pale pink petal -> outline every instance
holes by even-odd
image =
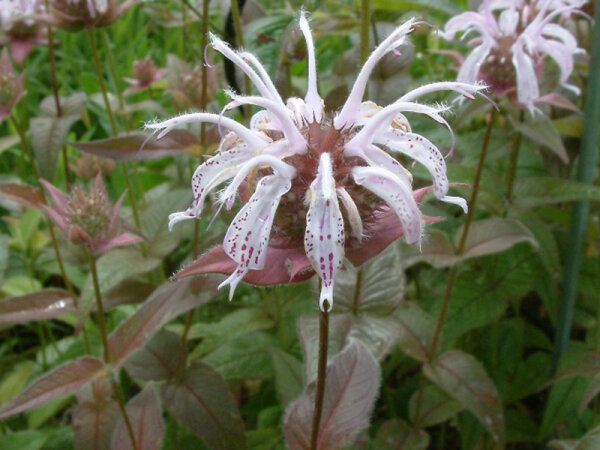
[[[253,195],[236,216],[230,225],[224,239],[223,248],[228,256],[237,263],[237,268],[228,279],[221,283],[220,288],[226,285],[230,286],[229,298],[232,298],[237,285],[249,270],[263,269],[266,259],[266,253],[274,217],[282,195],[290,189],[291,183],[289,179],[278,175],[269,175],[260,180]]]
[[[532,112],[535,108],[533,102],[533,100],[539,97],[539,89],[536,75],[532,59],[530,56],[526,54],[522,46],[517,42],[512,46],[513,54],[513,64],[516,70],[517,86],[518,101],[525,106]]]
[[[369,78],[376,64],[388,53],[394,50],[405,42],[406,36],[412,31],[415,24],[415,20],[411,19],[406,22],[394,30],[371,54],[363,66],[341,111],[334,121],[336,127],[340,128],[344,126],[355,124],[359,117],[357,113],[361,104],[367,84]]]
[[[237,171],[237,167],[252,158],[253,154],[249,152],[246,146],[239,144],[232,149],[216,155],[211,158],[198,167],[192,177],[192,190],[194,198],[192,204],[186,211],[169,214],[169,230],[177,223],[181,221],[198,217],[201,214],[205,199],[209,192],[223,182],[234,177]]]
[[[317,86],[317,82],[316,61],[314,45],[311,31],[303,9],[300,14],[299,25],[306,41],[308,60],[308,86],[305,98],[306,108],[306,112],[305,119],[309,122],[315,121],[319,122],[321,119],[323,106],[323,102],[318,93]]]
[[[357,207],[354,201],[347,191],[342,186],[336,189],[338,198],[340,199],[344,207],[349,222],[352,235],[357,240],[361,241],[363,237],[363,226],[361,217]]]
[[[343,265],[345,239],[343,218],[339,207],[332,170],[331,161],[329,153],[321,153],[317,175],[311,184],[308,195],[310,205],[306,217],[306,229],[304,239],[304,245],[306,253],[313,267],[321,277],[322,283],[319,303],[322,310],[330,310],[333,304],[333,288],[334,280],[337,270]]]
[[[472,50],[461,66],[457,76],[457,80],[468,83],[476,83],[479,79],[479,73],[482,65],[489,54],[492,47],[492,44],[488,42],[484,42],[484,43]]]
[[[420,241],[422,231],[421,220],[421,214],[410,189],[394,175],[390,172],[384,169],[371,167],[356,167],[351,171],[355,182],[369,190],[378,196],[383,200],[392,208],[399,218],[405,233],[405,238],[407,243],[412,244]]]

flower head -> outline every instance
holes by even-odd
[[[153,83],[163,78],[166,73],[166,69],[159,69],[149,57],[144,59],[135,61],[132,70],[133,78],[125,78],[125,81],[130,84],[130,87],[126,89],[125,94],[133,93],[148,87]]]
[[[46,16],[46,20],[51,24],[59,28],[69,31],[76,32],[84,28],[101,27],[109,26],[113,23],[129,8],[141,0],[50,0],[49,15]]]
[[[574,55],[583,51],[569,30],[556,21],[560,18],[564,18],[579,12],[578,8],[586,1],[578,0],[484,0],[477,12],[470,11],[457,15],[447,23],[442,34],[445,39],[452,40],[459,31],[463,31],[465,36],[474,31],[480,35],[469,42],[475,47],[461,65],[458,76],[458,81],[473,83],[483,79],[498,95],[516,90],[516,100],[521,105],[534,112],[536,102],[541,100],[538,78],[542,75],[544,61],[547,55],[554,60],[560,70],[560,85],[578,95],[580,91],[578,87],[568,82],[574,67]]]
[[[219,203],[227,209],[232,208],[238,192],[244,204],[227,230],[222,246],[204,255],[183,273],[188,274],[215,271],[231,274],[220,286],[230,285],[230,298],[241,279],[261,285],[300,280],[317,273],[322,281],[320,307],[326,310],[331,308],[334,280],[346,257],[358,265],[381,251],[402,234],[410,244],[421,242],[424,223],[430,220],[421,214],[418,203],[425,190],[412,191],[412,175],[387,152],[406,156],[424,165],[433,177],[433,192],[438,199],[468,208],[464,199],[446,195],[449,188],[444,157],[436,146],[424,137],[412,131],[403,113],[408,112],[423,114],[448,127],[441,113],[447,108],[422,104],[415,101],[419,96],[442,90],[452,90],[471,98],[484,86],[462,83],[435,83],[415,89],[384,108],[362,100],[369,76],[379,60],[404,42],[415,22],[411,20],[399,27],[377,47],[363,67],[343,108],[332,118],[325,113],[323,101],[317,90],[317,73],[312,35],[306,17],[301,13],[299,24],[308,48],[308,89],[304,99],[291,98],[284,103],[262,65],[251,53],[235,51],[215,36],[211,36],[212,46],[236,64],[252,81],[260,95],[240,96],[229,93],[232,99],[225,111],[243,105],[256,105],[263,109],[254,115],[248,128],[222,115],[203,113],[186,114],[148,127],[160,131],[158,139],[178,125],[197,121],[214,123],[231,131],[222,140],[219,153],[198,167],[192,179],[193,203],[186,211],[171,214],[169,226],[200,215],[208,193],[227,180],[231,181],[219,195]]]
[[[33,46],[44,42],[44,32],[39,26],[38,17],[44,10],[44,4],[39,0],[0,0],[0,44],[9,45],[11,49],[11,54],[16,63],[21,65]]]
[[[74,186],[70,195],[66,195],[45,180],[40,181],[53,199],[53,207],[42,205],[42,207],[70,242],[77,245],[86,244],[92,252],[96,253],[106,251],[114,247],[138,241],[139,238],[128,233],[120,233],[120,222],[119,213],[124,194],[119,199],[113,208],[109,200],[100,174],[91,183],[89,191],[85,192],[80,186]]]
[[[13,107],[24,97],[23,83],[24,72],[19,76],[15,73],[6,49],[5,48],[0,59],[0,122],[10,115]]]

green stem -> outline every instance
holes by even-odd
[[[370,51],[370,31],[369,31],[371,20],[371,15],[370,0],[361,0],[360,31],[360,64],[363,65],[367,59],[369,55]],[[368,96],[368,85],[365,90],[365,96]]]
[[[47,29],[48,46],[50,70],[51,82],[55,105],[57,113],[57,116],[62,117],[62,108],[60,100],[58,82],[57,80],[56,69],[55,46],[53,30],[49,25]],[[68,165],[68,158],[66,145],[62,145],[61,153],[63,160],[64,171],[67,188],[70,188],[72,181]]]
[[[492,108],[479,157],[478,164],[473,184],[473,188],[469,202],[469,208],[461,236],[456,252],[459,257],[463,253],[471,224],[473,220],[478,193],[485,160],[495,120],[496,113],[496,109]],[[434,357],[436,352],[441,332],[446,316],[450,298],[456,278],[456,265],[454,265],[450,271],[442,306],[430,348],[428,353],[430,358]]]
[[[23,150],[30,161],[31,169],[33,172],[41,195],[42,201],[45,205],[48,205],[47,198],[44,190],[39,185],[40,174],[34,155],[27,142],[25,134],[22,128],[17,120],[14,116],[10,116],[12,122],[19,136]],[[70,281],[66,273],[62,257],[54,229],[50,221],[48,221],[48,228],[53,248],[61,276],[66,287],[72,299],[76,310],[79,307],[78,298]],[[84,335],[86,342],[88,337]]]
[[[100,28],[100,34],[105,51],[106,57],[116,93],[118,98],[119,108],[123,113],[125,108],[124,103],[123,96],[121,90],[119,86],[119,80],[116,69],[109,40],[108,39],[107,34],[104,28]]]
[[[315,397],[315,406],[312,425],[311,446],[311,450],[316,450],[318,447],[318,441],[320,425],[322,413],[324,395],[326,380],[326,375],[329,333],[329,313],[326,312],[328,305],[324,304],[323,306],[325,310],[320,310],[319,315],[319,350],[318,363],[317,386]]]
[[[509,159],[509,163],[507,168],[506,177],[506,198],[511,201],[513,193],[514,182],[516,177],[516,172],[518,159],[522,138],[522,133],[519,131],[517,131],[517,135],[513,143],[510,154]],[[519,125],[524,121],[525,110],[521,110],[519,117]]]
[[[113,136],[117,136],[118,130],[112,109],[108,97],[107,90],[102,71],[101,63],[99,58],[96,40],[92,29],[88,27],[87,32],[93,58],[95,68],[103,99],[109,120]]]
[[[110,351],[108,343],[105,319],[105,313],[99,283],[97,269],[96,258],[92,251],[88,248],[88,255],[96,303],[96,318],[103,348],[103,359],[106,364],[110,363]],[[133,449],[137,449],[135,437],[131,423],[118,387],[115,381],[111,378],[111,385],[128,432]]]
[[[360,25],[360,65],[364,64],[368,57],[370,52],[370,33],[369,31],[371,15],[370,6],[370,0],[361,0]]]
[[[245,47],[244,42],[243,30],[242,28],[240,11],[239,7],[238,0],[231,0],[231,10],[236,38],[236,44],[237,48],[241,48]],[[250,79],[244,75],[244,90],[246,95],[250,95],[251,91]],[[250,105],[246,105],[244,108],[244,115],[246,119],[250,117],[249,116],[251,111]]]
[[[589,209],[589,200],[577,201],[573,206],[573,214],[571,220],[564,275],[563,290],[559,307],[558,320],[554,346],[552,368],[554,373],[558,367],[562,356],[568,347],[572,324],[578,284],[578,280],[582,257],[582,248],[584,240]],[[598,128],[600,124],[600,27],[595,26],[593,31],[591,57],[584,111],[584,124],[580,147],[580,151],[576,177],[577,181],[587,184],[592,184],[596,165],[598,148]],[[595,24],[600,23],[600,7],[596,4],[595,13]]]
[[[118,131],[110,103],[108,97],[106,85],[103,76],[102,69],[98,53],[96,41],[92,29],[87,29],[87,32],[93,57],[95,68],[103,99],[108,116],[113,136],[117,136]],[[128,196],[131,204],[134,221],[137,228],[141,231],[141,223],[134,191],[133,191],[127,165],[124,163],[121,165],[125,182],[128,192]],[[142,252],[146,255],[145,245],[146,244],[142,243]]]

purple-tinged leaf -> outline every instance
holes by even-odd
[[[126,411],[131,423],[135,440],[135,449],[133,447],[125,424],[122,419],[118,422],[112,436],[112,450],[159,450],[161,448],[165,429],[160,402],[158,397],[155,392],[153,383],[149,383],[141,392],[130,400],[126,406]]]
[[[414,302],[403,302],[393,315],[397,323],[399,332],[398,341],[399,345],[403,352],[412,357],[420,361],[425,361],[429,359],[429,350],[433,337],[433,332],[435,328],[435,321],[428,313],[424,311]]]
[[[40,189],[25,184],[9,183],[2,183],[0,186],[0,193],[4,196],[26,207],[39,208],[42,203],[43,205],[43,198]]]
[[[177,360],[181,338],[175,333],[165,330],[159,330],[157,334],[140,349],[136,352],[125,362],[124,366],[127,371],[132,377],[147,381],[152,380],[166,380],[172,378],[176,373],[179,366],[187,361],[187,348],[184,344],[180,357],[180,361]]]
[[[370,414],[380,386],[380,372],[378,363],[363,344],[352,339],[350,344],[340,353],[331,360],[326,370],[326,381],[322,415],[318,435],[317,450],[339,449],[348,442],[362,429],[368,427]],[[304,394],[292,404],[287,413],[284,424],[284,432],[290,449],[309,449],[310,445],[316,388],[316,380],[308,384]]]
[[[157,159],[166,156],[171,156],[179,152],[195,152],[200,145],[199,139],[192,133],[186,130],[177,129],[173,130],[160,140],[157,140],[153,137],[149,138],[150,134],[142,132],[136,132],[111,138],[98,140],[89,142],[76,142],[70,144],[81,151],[99,156],[116,160],[146,160]],[[148,142],[144,143],[148,138]]]
[[[77,312],[70,295],[67,291],[56,289],[40,291],[0,301],[0,323],[25,323],[31,321],[41,320],[53,318],[66,314],[74,314]]]
[[[387,314],[400,304],[404,296],[406,283],[398,252],[398,246],[392,244],[381,254],[358,267],[348,264],[345,270],[340,272],[336,277],[334,291],[334,303],[336,312],[350,311],[355,315],[368,311]]]
[[[498,448],[503,448],[505,440],[505,425],[502,404],[495,386],[483,367],[473,356],[458,350],[453,350],[442,354],[430,364],[425,364],[422,369],[426,377],[474,414],[491,435]]]
[[[421,429],[413,428],[402,419],[390,419],[382,424],[377,433],[374,443],[374,448],[378,449],[401,450],[427,450],[430,439],[428,433]]]
[[[423,428],[428,427],[442,423],[454,416],[459,412],[463,410],[464,406],[437,387],[433,385],[429,385],[424,387],[422,391],[416,391],[411,397],[409,404],[409,413],[410,421],[417,426]]]
[[[424,241],[421,249],[411,247],[404,262],[406,267],[422,262],[426,262],[437,268],[441,268],[451,266],[461,261],[482,256],[504,252],[519,243],[526,242],[537,248],[538,244],[533,235],[522,223],[513,219],[491,218],[472,222],[462,255],[457,255],[455,250],[461,238],[464,227],[459,228],[454,237],[454,246],[443,232],[434,230],[430,232]]]
[[[213,289],[208,289],[198,293],[192,292],[193,280],[174,283],[168,283],[158,288],[154,292],[135,313],[123,322],[119,326],[108,338],[110,361],[116,368],[120,365],[135,351],[141,347],[151,338],[153,334],[165,324],[179,315],[209,301],[213,294]]]
[[[171,414],[191,431],[205,441],[209,448],[215,450],[246,449],[243,422],[241,418],[232,393],[220,374],[200,361],[195,361],[178,377],[164,384],[161,388],[161,397],[166,408]]]
[[[0,419],[15,415],[41,404],[61,396],[75,392],[82,386],[100,375],[106,366],[98,359],[91,357],[83,357],[67,363],[42,376],[35,381],[9,403],[0,407]]]
[[[543,103],[569,110],[579,114],[581,114],[581,111],[578,106],[574,104],[571,100],[560,94],[556,93],[551,93],[538,98],[534,103]]]
[[[470,227],[464,250],[460,259],[466,259],[480,257],[486,255],[500,253],[505,251],[517,244],[523,242],[529,242],[532,246],[537,247],[538,245],[530,231],[518,221],[513,219],[493,218],[473,222]],[[463,227],[461,227],[455,236],[455,245],[457,246],[463,232]]]
[[[115,426],[120,416],[120,413],[117,401],[112,396],[112,390],[108,379],[98,379],[83,388],[77,395],[79,403],[74,409],[72,415],[73,421],[75,448],[91,450],[102,450],[110,448],[111,437]]]

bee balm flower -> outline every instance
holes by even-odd
[[[338,114],[330,117],[325,113],[322,100],[318,93],[315,54],[311,32],[306,18],[301,14],[299,24],[308,48],[308,89],[304,99],[291,98],[284,103],[262,65],[250,52],[236,52],[215,36],[211,36],[212,46],[235,64],[250,78],[260,95],[240,96],[230,93],[232,100],[225,110],[244,105],[254,105],[263,109],[252,117],[249,128],[222,115],[203,113],[192,113],[147,126],[160,132],[159,139],[176,126],[196,121],[214,123],[231,131],[222,141],[219,153],[198,167],[192,178],[193,204],[185,211],[170,215],[169,225],[200,216],[207,194],[226,181],[231,180],[219,196],[219,203],[228,209],[232,207],[238,192],[245,203],[229,227],[222,246],[209,252],[178,275],[212,272],[231,274],[220,286],[230,285],[230,298],[241,279],[257,284],[271,284],[304,279],[316,272],[322,280],[320,307],[325,310],[331,309],[334,280],[346,257],[358,265],[378,253],[402,234],[410,244],[421,241],[423,224],[430,220],[423,217],[417,204],[425,190],[412,191],[412,175],[395,159],[384,150],[405,155],[424,165],[433,176],[433,192],[438,199],[468,208],[464,199],[446,195],[449,187],[444,158],[436,146],[424,137],[411,131],[403,112],[425,114],[438,122],[448,126],[441,114],[445,107],[424,105],[414,101],[422,95],[442,90],[452,90],[470,98],[484,86],[464,83],[435,83],[415,89],[384,108],[362,100],[369,76],[378,61],[405,41],[414,24],[412,20],[400,26],[376,48],[363,67],[345,104]]]
[[[23,61],[34,45],[44,43],[44,34],[39,25],[37,18],[38,14],[42,13],[44,9],[43,3],[39,0],[0,0],[0,45],[9,45],[11,50],[11,55],[17,64],[22,65]]]
[[[560,69],[560,82],[561,86],[579,95],[579,88],[567,82],[574,68],[574,55],[583,52],[569,30],[555,22],[559,18],[566,17],[574,13],[581,13],[578,9],[584,2],[576,0],[567,1],[549,0],[523,0],[517,1],[495,0],[484,0],[477,13],[470,11],[457,15],[446,24],[442,37],[451,41],[458,31],[463,31],[467,34],[473,31],[481,35],[470,42],[475,46],[460,68],[457,80],[471,84],[483,79],[498,95],[516,89],[517,102],[534,112],[536,102],[545,100],[540,95],[538,78],[541,74],[545,57],[553,59]]]

